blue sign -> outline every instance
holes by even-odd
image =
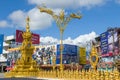
[[[108,32],[105,32],[100,35],[101,46],[102,54],[106,54],[108,51]]]
[[[72,62],[77,62],[74,60],[77,60],[77,46],[75,45],[63,44],[62,58],[62,63],[64,64],[68,64]],[[56,59],[56,64],[60,64],[60,45],[57,45]]]
[[[60,59],[56,59],[56,64],[60,64]]]
[[[77,55],[77,47],[78,46],[74,45],[63,44],[63,54],[73,55]],[[60,55],[60,45],[57,45],[57,55]]]
[[[0,54],[4,53],[3,52],[3,45],[4,35],[0,34]]]

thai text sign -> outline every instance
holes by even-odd
[[[102,54],[104,54],[108,52],[108,32],[105,32],[100,35],[101,46]]]
[[[77,46],[73,45],[65,44],[63,44],[63,52],[62,50],[63,54],[73,55],[76,55],[77,57]],[[61,44],[57,45],[57,55],[61,54],[60,53],[60,45]]]
[[[23,39],[22,35],[23,33],[24,32],[20,30],[16,30],[16,42],[22,43]],[[38,34],[36,34],[32,33],[32,44],[39,44],[40,43],[40,39],[39,41],[40,37]]]

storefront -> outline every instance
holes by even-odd
[[[7,65],[5,60],[4,62],[0,62],[0,72],[6,72],[6,67]]]

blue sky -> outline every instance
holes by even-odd
[[[76,12],[80,11],[82,15],[82,17],[80,20],[76,19],[71,20],[68,25],[64,33],[64,39],[68,39],[68,37],[75,40],[75,39],[80,37],[81,35],[85,35],[89,34],[93,31],[97,35],[98,35],[103,32],[109,27],[120,27],[120,0],[72,0],[68,2],[68,0],[59,0],[61,1],[55,0],[51,0],[51,3],[50,0],[1,0],[0,5],[0,34],[9,35],[14,35],[16,29],[24,30],[25,28],[25,21],[26,16],[30,16],[32,24],[31,22],[31,31],[34,33],[40,34],[42,38],[43,37],[49,37],[47,36],[57,39],[59,39],[59,31],[54,21],[50,15],[40,13],[38,9],[36,7],[37,5],[41,5],[43,3],[47,5],[45,6],[52,8],[55,12],[59,12],[61,8],[64,8],[66,13],[69,15],[72,12]]]

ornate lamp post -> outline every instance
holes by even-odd
[[[56,57],[54,53],[52,56],[53,58],[52,59],[53,71],[55,70],[56,66]]]
[[[66,18],[63,10],[59,13],[59,15],[54,14],[53,10],[49,9],[45,7],[38,7],[41,13],[42,12],[46,13],[50,15],[55,19],[53,20],[55,20],[60,32],[60,69],[62,72],[63,68],[62,60],[63,46],[63,34],[66,27],[69,21],[74,18],[80,19],[82,16],[79,14],[71,13],[73,14],[71,14],[67,17]]]

